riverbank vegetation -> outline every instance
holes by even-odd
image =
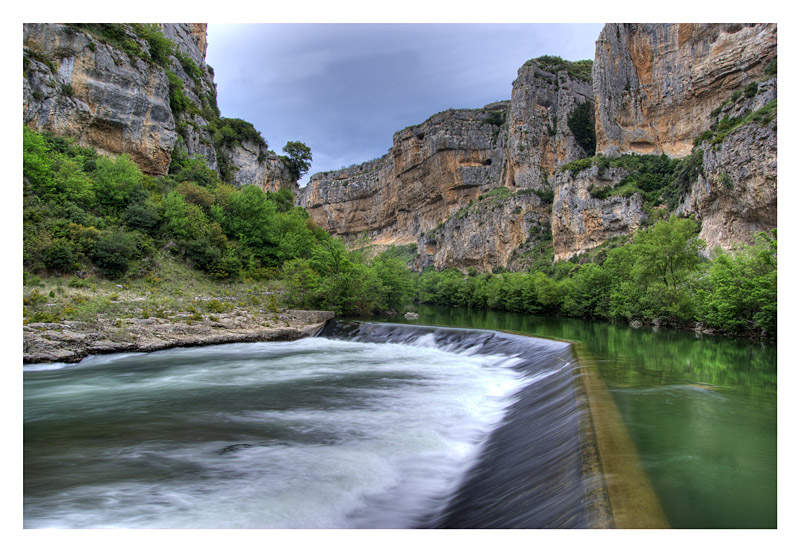
[[[670,218],[575,260],[545,266],[540,263],[527,272],[463,273],[457,269],[410,271],[412,255],[403,248],[392,248],[376,255],[350,248],[315,225],[286,189],[271,194],[251,185],[237,188],[227,184],[199,158],[180,158],[165,176],[147,176],[125,155],[110,160],[65,138],[24,129],[23,314],[25,322],[87,321],[111,315],[208,318],[230,309],[246,307],[271,312],[284,308],[333,310],[340,316],[369,316],[378,312],[401,311],[416,303],[496,309],[526,313],[696,327],[732,334],[775,338],[777,326],[777,232],[758,234],[754,245],[728,252],[716,251],[709,260],[702,256],[697,223],[691,219]]]
[[[698,226],[694,220],[672,217],[634,234],[628,243],[568,262],[557,263],[546,269],[533,272],[462,273],[456,269],[423,271],[417,282],[417,297],[420,302],[440,305],[496,309],[517,312],[697,328],[731,334],[775,339],[777,327],[777,231],[758,234],[753,246],[743,246],[731,252],[715,251],[710,260],[700,255],[705,244],[697,237]]]

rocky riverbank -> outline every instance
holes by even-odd
[[[68,321],[57,323],[29,323],[24,325],[23,340],[23,363],[77,362],[89,355],[97,354],[127,352],[146,352],[176,347],[194,346],[238,342],[273,341],[289,341],[312,335],[334,316],[333,311],[309,311],[288,310],[277,313],[222,313],[216,316],[187,316],[180,318],[163,319],[158,317],[101,319],[92,322]]]

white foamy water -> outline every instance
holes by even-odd
[[[443,506],[476,458],[481,446],[512,403],[514,393],[527,383],[513,368],[514,358],[458,355],[433,348],[429,342],[416,346],[360,343],[314,338],[288,343],[239,344],[90,358],[76,365],[27,366],[25,374],[25,527],[270,528],[409,527]]]

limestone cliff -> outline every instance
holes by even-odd
[[[504,150],[499,146],[501,125],[507,111],[507,103],[497,103],[475,110],[449,110],[435,115],[420,125],[412,126],[395,133],[389,153],[378,160],[340,170],[313,175],[298,199],[317,223],[329,232],[348,238],[365,235],[378,244],[405,244],[415,242],[419,235],[433,228],[481,193],[500,182],[504,165]]]
[[[524,254],[538,246],[547,248],[551,239],[550,222],[547,200],[539,196],[533,188],[522,189],[513,193],[502,187],[495,189],[464,206],[445,222],[421,236],[418,241],[418,268],[433,266],[437,268],[454,267],[465,269],[473,268],[485,272],[495,267],[524,268]]]
[[[147,174],[166,175],[174,156],[205,156],[210,167],[221,172],[226,169],[230,182],[237,185],[254,184],[271,191],[296,185],[296,181],[278,156],[269,150],[265,141],[244,139],[222,144],[215,134],[225,124],[216,105],[216,92],[212,69],[205,63],[206,45],[206,24],[165,24],[156,26],[112,24],[24,24],[23,29],[24,74],[23,79],[23,122],[33,128],[75,138],[81,145],[94,147],[102,153],[111,155],[128,154]]]
[[[137,57],[129,55],[67,25],[27,24],[23,28],[25,75],[23,82],[23,119],[28,126],[76,138],[81,145],[94,147],[102,153],[113,154],[127,153],[147,173],[166,174],[177,134],[169,100],[169,81],[165,71]],[[129,39],[144,47],[144,42],[131,33]]]
[[[504,184],[508,186],[546,188],[556,169],[565,163],[594,153],[593,149],[587,152],[577,141],[568,123],[570,117],[580,105],[588,102],[591,106],[590,112],[594,112],[591,76],[591,62],[585,61],[582,65],[566,62],[557,58],[546,57],[526,62],[519,70],[517,78],[512,85],[511,98],[505,147],[508,161],[507,180]]]
[[[395,134],[391,151],[377,161],[312,176],[298,201],[319,225],[331,233],[351,239],[365,235],[374,244],[404,244],[418,242],[419,265],[489,268],[507,264],[522,245],[530,241],[530,228],[549,216],[549,203],[536,195],[514,193],[528,188],[552,197],[552,178],[558,166],[587,155],[567,123],[578,106],[591,103],[590,61],[580,65],[549,57],[527,62],[518,72],[510,101],[497,102],[478,109],[447,110]],[[510,194],[494,194],[492,203],[479,201],[480,195],[502,186],[513,196],[513,201],[504,201]],[[492,212],[485,211],[492,204]]]
[[[489,269],[501,266],[524,271],[531,262],[568,259],[652,222],[653,216],[694,215],[701,223],[701,235],[710,249],[749,242],[752,232],[773,228],[777,222],[777,26],[773,24],[607,24],[597,39],[595,61],[569,62],[547,55],[523,64],[512,86],[510,99],[475,109],[451,109],[395,133],[390,151],[381,158],[340,170],[315,174],[296,200],[324,230],[354,243],[364,237],[376,245],[417,243],[417,266]],[[296,192],[296,181],[284,162],[248,122],[220,117],[212,69],[205,64],[205,25],[173,24],[158,27],[175,48],[162,60],[149,26],[110,25],[116,40],[106,40],[88,25],[24,24],[23,119],[28,126],[73,137],[108,154],[127,153],[148,173],[165,175],[174,159],[201,154],[226,181],[239,185],[253,183],[268,191],[289,188]],[[664,155],[693,169],[666,185],[670,196],[643,192],[637,185],[637,174],[608,164],[629,154]],[[562,170],[566,163],[601,155],[575,170]]]
[[[751,243],[753,232],[767,231],[777,226],[777,78],[760,82],[757,89],[751,88],[752,94],[733,95],[737,98],[723,103],[711,126],[717,130],[706,134],[699,147],[703,150],[703,170],[676,212],[696,215],[702,224],[700,236],[706,243],[708,254],[715,247],[729,249],[737,244]],[[720,130],[725,121],[736,121],[729,130]]]
[[[602,169],[596,165],[574,174],[569,171],[561,172],[555,180],[555,194],[552,211],[551,224],[553,240],[554,261],[565,260],[595,248],[610,238],[631,233],[640,228],[647,218],[641,195],[635,194],[628,196],[618,195],[606,198],[596,198],[591,196],[591,191],[598,188],[614,188],[629,172],[623,169]]]
[[[763,76],[765,66],[777,56],[777,26],[773,24],[687,24],[609,24],[605,26],[596,44],[593,80],[597,119],[597,152],[609,155],[629,152],[644,154],[665,154],[682,158],[691,152],[694,139],[709,127],[711,111],[730,96],[732,92]]]

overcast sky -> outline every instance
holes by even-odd
[[[510,99],[512,83],[524,61],[543,55],[558,55],[567,60],[594,59],[595,43],[603,24],[347,24],[343,23],[227,25],[210,23],[208,27],[207,63],[213,67],[218,88],[218,103],[223,117],[247,119],[258,129],[274,151],[280,153],[287,140],[300,140],[312,148],[313,166],[302,182],[315,172],[336,169],[383,156],[391,146],[393,133],[410,125],[421,123],[433,114],[449,108],[478,108],[495,101]]]

